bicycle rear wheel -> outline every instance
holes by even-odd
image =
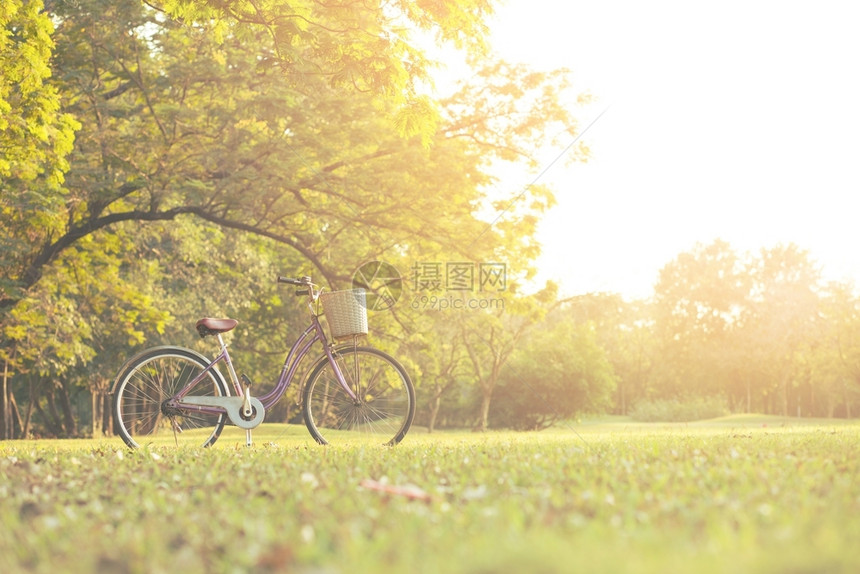
[[[394,359],[385,353],[374,348],[350,346],[332,351],[337,363],[356,399],[351,398],[338,381],[329,361],[323,356],[312,371],[304,388],[302,406],[305,423],[311,435],[320,444],[358,444],[362,443],[392,445],[401,441],[411,426],[415,409],[415,397],[413,384],[403,367]]]
[[[181,446],[208,447],[217,440],[227,420],[227,414],[212,414],[168,407],[166,402],[206,369],[209,363],[206,358],[191,350],[175,347],[160,347],[145,351],[128,362],[117,378],[114,389],[114,413],[117,432],[129,447],[137,448],[144,444],[159,444]],[[223,396],[229,394],[226,384],[218,371],[212,368],[190,394],[194,396]]]

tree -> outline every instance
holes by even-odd
[[[461,342],[467,352],[472,369],[471,374],[476,381],[479,394],[479,409],[475,429],[485,431],[489,428],[490,408],[495,390],[506,368],[506,364],[529,330],[540,321],[555,298],[557,291],[556,284],[549,283],[545,288],[536,294],[527,296],[517,295],[516,285],[511,285],[511,291],[505,298],[504,308],[491,312],[473,312],[460,322]]]
[[[733,409],[755,410],[786,415],[811,411],[813,389],[832,376],[835,355],[822,337],[833,337],[833,313],[823,314],[819,268],[806,252],[792,244],[781,245],[741,259],[723,241],[707,246],[698,246],[693,253],[683,254],[662,270],[655,292],[655,328],[660,345],[655,362],[663,399],[678,396],[684,388],[698,395],[726,394]]]
[[[741,350],[736,345],[734,336],[742,312],[746,307],[750,284],[743,262],[726,242],[718,240],[708,245],[697,245],[692,252],[681,254],[661,270],[655,287],[654,304],[655,333],[658,341],[658,359],[654,363],[655,384],[662,395],[677,398],[686,394],[697,395],[722,394],[736,375],[733,369],[738,363],[738,354]]]
[[[561,320],[535,328],[512,355],[501,375],[493,418],[494,423],[525,430],[541,429],[581,413],[603,412],[610,407],[616,384],[616,376],[605,351],[599,344],[597,331],[593,324]]]
[[[627,301],[617,294],[593,293],[574,297],[562,301],[559,311],[554,314],[558,320],[570,321],[578,325],[588,324],[593,326],[600,346],[604,349],[616,376],[616,396],[614,402],[614,411],[625,416],[632,405],[641,400],[647,399],[650,393],[651,375],[653,368],[655,340],[651,306],[645,301]]]
[[[439,423],[445,406],[448,411],[447,416],[449,420],[455,419],[459,395],[468,394],[475,384],[470,377],[472,370],[466,350],[461,343],[458,325],[452,320],[451,311],[437,311],[411,314],[410,335],[403,346],[399,348],[399,356],[403,357],[414,380],[420,381],[421,396],[416,417],[416,424],[425,424],[430,433],[435,431]],[[413,300],[410,305],[420,306],[420,300]],[[461,424],[468,424],[464,421],[457,420]]]
[[[343,93],[316,77],[283,75],[277,55],[260,48],[269,29],[236,25],[222,29],[223,42],[217,45],[207,33],[181,27],[129,0],[105,5],[100,0],[56,5],[60,34],[67,43],[57,62],[76,115],[86,122],[77,139],[76,170],[69,174],[66,225],[22,257],[21,270],[10,278],[25,290],[37,282],[43,269],[78,238],[123,221],[171,220],[188,213],[222,226],[258,234],[293,247],[331,282],[347,279],[353,265],[344,266],[333,247],[345,243],[371,254],[426,241],[462,252],[464,235],[481,236],[482,224],[474,217],[476,189],[491,181],[483,171],[489,147],[526,157],[523,136],[564,117],[552,75],[530,80],[527,91],[545,94],[527,114],[512,118],[508,129],[484,131],[479,145],[465,139],[457,128],[443,127],[429,147],[391,134],[383,117],[388,105],[370,93]],[[433,184],[434,194],[403,191]],[[501,93],[480,101],[504,101]],[[462,110],[445,123],[454,127]],[[497,118],[484,118],[499,129]],[[498,229],[483,239],[491,242]],[[445,105],[456,109],[456,98]],[[451,220],[458,226],[452,238]]]
[[[27,252],[34,239],[34,232],[51,233],[62,223],[62,191],[63,173],[67,169],[66,156],[71,149],[76,122],[70,115],[61,112],[58,91],[49,81],[53,25],[40,0],[7,0],[0,7],[0,179],[2,186],[0,193],[0,319],[0,362],[3,374],[0,403],[0,438],[11,437],[13,416],[20,421],[9,385],[10,372],[18,358],[17,347],[4,334],[5,310],[23,295],[15,276],[21,271],[22,254]]]
[[[750,272],[753,281],[748,310],[743,319],[745,331],[750,334],[749,347],[753,354],[753,364],[761,366],[759,385],[768,400],[768,409],[786,416],[791,414],[789,408],[791,388],[799,384],[802,377],[804,356],[814,330],[819,310],[819,290],[820,272],[808,253],[790,244],[762,250],[758,258],[751,267]]]
[[[22,182],[32,182],[42,179],[41,187],[55,191],[62,182],[66,165],[64,158],[71,148],[76,123],[71,116],[60,111],[60,100],[57,90],[49,81],[51,74],[50,60],[53,46],[52,38],[53,26],[49,14],[44,12],[42,0],[6,0],[0,8],[0,86],[0,176],[6,185],[18,187]],[[36,193],[16,197],[16,201],[11,201],[11,191],[8,187],[0,198],[4,223],[15,221],[27,207],[41,207],[41,211],[49,211],[53,204],[50,198],[39,198]]]
[[[74,129],[78,126],[69,114],[60,112],[60,99],[57,88],[49,82],[53,26],[49,15],[43,12],[41,0],[9,0],[0,9],[0,72],[0,176],[3,182],[3,191],[0,195],[0,220],[3,230],[0,240],[0,309],[6,307],[21,293],[15,280],[21,273],[22,256],[38,238],[33,233],[47,234],[54,233],[62,223],[63,192],[62,188],[63,174],[68,167],[65,156],[71,151]]]
[[[485,21],[493,12],[493,3],[488,0],[446,0],[439,2],[416,2],[409,0],[354,2],[322,2],[310,0],[289,3],[279,0],[148,0],[147,4],[188,24],[212,22],[215,35],[219,37],[235,22],[264,31],[259,44],[270,52],[283,72],[301,82],[320,79],[337,88],[346,87],[353,91],[381,95],[394,103],[391,117],[400,134],[408,137],[418,134],[427,142],[435,130],[435,111],[431,102],[416,89],[416,84],[427,79],[428,68],[433,66],[414,42],[415,32],[430,33],[438,44],[452,45],[474,55],[485,55],[487,30]]]
[[[531,77],[525,88],[505,91],[500,80],[479,99],[479,87],[467,88],[435,110],[410,91],[425,62],[401,45],[409,26],[381,32],[379,26],[396,26],[396,15],[369,4],[298,3],[289,10],[284,2],[164,2],[149,8],[135,0],[48,2],[51,21],[56,22],[53,87],[81,124],[63,186],[51,197],[50,224],[19,217],[4,251],[0,328],[14,345],[4,351],[5,364],[19,374],[33,367],[44,330],[25,335],[28,321],[44,325],[62,302],[77,330],[62,342],[49,376],[69,377],[83,363],[105,365],[98,356],[109,348],[97,341],[101,326],[85,310],[97,306],[97,294],[74,285],[98,285],[96,270],[105,270],[125,296],[117,318],[137,304],[139,316],[112,332],[111,344],[135,331],[158,339],[158,307],[150,293],[160,293],[160,302],[191,291],[160,276],[180,266],[168,258],[169,246],[150,240],[149,233],[163,235],[175,245],[206,244],[217,262],[231,249],[212,245],[213,229],[256,235],[260,262],[287,248],[311,275],[332,287],[347,285],[358,262],[385,257],[404,267],[427,256],[489,261],[505,253],[524,268],[538,248],[532,238],[537,215],[552,199],[541,187],[530,188],[514,202],[495,203],[503,218],[492,226],[478,216],[487,205],[488,163],[492,157],[527,158],[534,146],[527,136],[568,117],[554,74]],[[430,3],[424,12],[409,2],[395,4],[423,27],[437,27],[441,36],[479,46],[482,9],[462,22],[469,4]],[[520,98],[533,103],[505,122],[494,116],[469,115],[469,100],[489,112],[494,104],[505,107]],[[415,110],[425,111],[436,131],[415,124]],[[518,67],[508,81],[516,85],[527,73]],[[44,278],[56,279],[57,298]],[[399,132],[392,129],[392,117],[403,123]],[[118,244],[133,262],[112,250]],[[101,261],[90,250],[111,255]],[[87,260],[102,262],[89,272]],[[207,277],[221,277],[213,269],[206,268]],[[484,83],[493,75],[481,74],[475,78]],[[166,16],[182,16],[187,26]]]
[[[832,283],[825,288],[821,302],[820,320],[808,353],[811,375],[808,400],[805,411],[821,416],[833,417],[838,408],[846,419],[855,416],[860,402],[860,301],[852,284]]]
[[[222,22],[216,33],[224,40],[218,45],[211,32],[180,26],[131,0],[115,3],[83,0],[75,3],[51,3],[65,48],[57,53],[57,67],[74,112],[87,125],[77,140],[78,156],[87,155],[86,169],[77,169],[57,222],[66,228],[48,230],[18,257],[6,280],[24,291],[36,283],[45,267],[78,238],[121,221],[169,220],[190,213],[222,225],[262,234],[289,245],[323,268],[316,252],[306,247],[322,227],[317,217],[308,217],[302,234],[294,216],[298,210],[315,204],[317,214],[372,226],[367,217],[392,215],[367,198],[343,194],[343,178],[352,177],[351,171],[407,149],[411,144],[401,138],[387,137],[381,142],[360,141],[375,122],[377,130],[386,130],[385,112],[392,105],[376,96],[389,85],[380,79],[377,92],[340,91],[341,82],[327,83],[325,75],[312,75],[305,69],[286,75],[282,66],[285,55],[265,47],[272,27]],[[329,15],[321,4],[307,3],[319,19],[314,34],[323,34],[325,18],[358,17],[359,6],[332,7]],[[358,38],[372,38],[371,30],[353,28],[348,20],[339,25],[357,51]],[[251,3],[232,2],[227,11],[240,19]],[[192,1],[168,10],[188,16]],[[368,67],[373,60],[373,44],[364,47]],[[303,20],[307,16],[278,14],[278,19]],[[398,54],[382,53],[375,58],[395,61]],[[306,48],[325,61],[325,50]],[[338,52],[337,41],[319,41]],[[345,64],[352,56],[342,55],[333,65]],[[383,160],[372,167],[381,171],[388,168]],[[285,233],[281,224],[286,217],[292,225]],[[319,146],[321,141],[341,142],[336,146]],[[4,296],[4,308],[18,299]],[[274,10],[285,5],[270,2],[265,5]],[[367,16],[380,16],[369,9]]]

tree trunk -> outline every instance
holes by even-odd
[[[109,392],[107,392],[102,394],[101,398],[103,403],[102,412],[102,436],[114,436],[114,432],[112,402],[112,398]]]
[[[108,429],[110,404],[106,399],[108,385],[103,380],[92,392],[92,421],[91,436],[94,438],[106,435],[106,429]]]
[[[21,431],[23,427],[20,414],[14,394],[11,391],[8,396],[10,408],[10,434],[9,438],[15,438],[15,423],[17,423],[17,428]]]
[[[11,411],[8,399],[9,392],[8,385],[8,359],[4,361],[4,366],[2,378],[2,384],[0,384],[0,440],[7,440],[11,438]]]
[[[52,434],[57,437],[63,437],[64,431],[61,418],[57,409],[52,387],[48,389],[45,395],[47,401],[48,413],[46,413],[42,409],[37,399],[36,405],[37,409],[42,415]]]
[[[65,379],[61,379],[60,384],[56,386],[60,393],[60,405],[62,412],[63,427],[67,437],[76,437],[78,433],[77,428],[77,422],[73,414],[71,402],[68,390],[68,384]]]
[[[782,416],[787,417],[789,416],[788,399],[788,377],[786,376],[781,379],[782,395]]]
[[[826,397],[825,413],[825,417],[829,419],[833,418],[838,401],[832,395],[828,394]]]
[[[30,426],[33,408],[36,398],[36,394],[33,382],[31,378],[28,385],[29,389],[29,399],[24,424],[22,428],[22,433],[20,438],[27,439],[30,432]]]
[[[97,431],[98,421],[100,421],[102,417],[100,411],[101,406],[100,393],[97,389],[91,392],[91,414],[92,412],[91,421],[90,435],[93,439],[97,437]]]
[[[491,400],[492,390],[485,387],[483,387],[479,424],[476,429],[482,432],[486,432],[488,429],[488,417]]]
[[[428,433],[432,433],[435,429],[436,421],[440,408],[441,404],[441,395],[437,393],[437,394],[431,402],[430,415],[428,425]]]

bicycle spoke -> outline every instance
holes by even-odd
[[[403,438],[411,423],[414,412],[414,391],[407,375],[395,361],[383,353],[371,348],[357,348],[343,351],[337,357],[338,364],[347,384],[356,394],[356,400],[352,399],[338,381],[333,370],[327,363],[321,363],[310,376],[303,397],[303,408],[306,424],[314,438],[323,443],[369,439],[380,444],[394,444]]]
[[[181,390],[205,369],[208,362],[194,352],[178,348],[161,348],[145,352],[138,356],[118,379],[114,400],[114,411],[119,433],[129,446],[136,447],[143,443],[158,443],[167,439],[168,443],[178,446],[190,445],[208,446],[218,438],[227,416],[196,411],[181,411],[175,406],[167,407],[165,401]],[[227,395],[224,382],[210,372],[192,391],[192,395]]]

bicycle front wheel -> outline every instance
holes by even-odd
[[[162,347],[145,351],[128,362],[117,378],[114,390],[114,414],[117,432],[129,447],[137,448],[144,444],[206,447],[212,445],[218,438],[226,422],[226,414],[214,414],[170,407],[168,401],[204,371],[210,362],[206,358],[191,350],[175,347]],[[218,371],[212,368],[189,394],[195,396],[224,396],[229,394],[226,384]]]
[[[305,423],[311,435],[320,444],[356,444],[360,443],[394,445],[401,441],[411,426],[415,409],[415,397],[413,384],[405,370],[397,361],[385,353],[374,348],[350,346],[332,351],[335,360],[355,398],[349,395],[339,382],[328,360],[324,356],[312,371],[304,388],[302,406]]]

